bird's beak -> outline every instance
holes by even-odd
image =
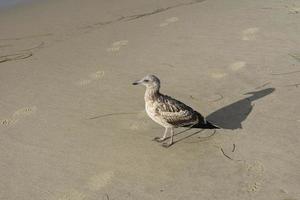
[[[133,85],[138,85],[143,81],[140,80],[138,81],[136,81],[131,84]]]

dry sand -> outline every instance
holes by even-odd
[[[300,199],[300,140],[299,136],[300,120],[300,0],[227,0],[208,0],[204,1],[166,0],[162,1],[138,0],[101,1],[95,0],[51,0],[21,5],[0,11],[0,110],[0,199],[7,200],[123,200],[127,199],[146,200],[200,199],[223,200],[293,200]],[[179,99],[206,115],[210,120],[224,128],[214,133],[208,130],[197,133],[195,129],[176,135],[176,144],[167,150],[151,139],[163,133],[163,128],[151,121],[144,112],[143,92],[145,88],[132,86],[131,82],[151,72],[161,78],[162,91]]]

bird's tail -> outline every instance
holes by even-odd
[[[208,121],[199,113],[197,113],[198,115],[199,122],[196,124],[192,126],[192,128],[196,128],[209,129],[219,129],[221,128],[217,126]]]

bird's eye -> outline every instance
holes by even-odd
[[[144,82],[148,82],[150,81],[146,79],[145,81],[144,79]]]

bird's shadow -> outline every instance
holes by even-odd
[[[215,125],[216,125],[221,129],[228,129],[233,130],[242,128],[242,122],[245,121],[253,109],[254,105],[253,102],[258,99],[262,98],[274,92],[276,88],[269,88],[257,91],[249,92],[243,95],[251,95],[233,103],[219,109],[210,114],[206,117],[206,119]],[[176,141],[176,143],[186,139],[195,135],[201,132],[202,132],[202,130],[198,130]],[[191,129],[192,128],[189,128],[176,134],[174,135],[178,135],[183,133]],[[215,132],[211,135],[207,137],[210,137],[215,134]]]
[[[248,97],[247,97],[228,105],[215,111],[207,116],[206,119],[216,125],[222,129],[230,129],[232,130],[237,129],[241,129],[242,127],[242,122],[245,121],[253,109],[254,105],[253,102],[270,94],[274,92],[276,88],[269,88],[257,91],[249,92],[243,95],[252,95]]]

